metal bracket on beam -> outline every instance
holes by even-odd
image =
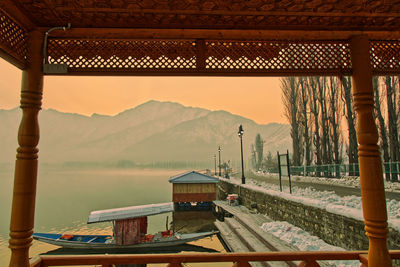
[[[43,73],[46,74],[64,74],[68,73],[68,66],[65,64],[49,64],[47,53],[47,49],[48,37],[50,33],[51,32],[55,30],[69,30],[71,27],[71,23],[68,23],[66,27],[54,27],[48,30],[45,34],[43,46],[43,58],[44,56]]]
[[[68,66],[65,64],[44,64],[43,67],[43,73],[46,74],[64,74],[68,73]]]

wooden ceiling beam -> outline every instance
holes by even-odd
[[[211,15],[234,16],[267,16],[265,17],[274,16],[281,16],[314,17],[385,17],[391,17],[400,18],[400,13],[390,12],[383,13],[359,12],[325,12],[299,11],[295,12],[291,11],[242,11],[216,10],[181,10],[159,9],[137,9],[115,8],[109,8],[89,7],[76,10],[70,7],[62,7],[55,7],[55,11],[59,12],[72,11],[78,11],[82,13],[95,13],[99,12],[112,13],[117,13],[121,14],[125,13],[134,14],[161,14],[184,15]]]
[[[20,69],[25,69],[25,62],[22,62],[15,57],[14,56],[13,57],[11,52],[4,49],[4,47],[2,48],[0,48],[0,57],[4,59],[6,61]]]
[[[222,40],[346,40],[353,36],[365,34],[371,39],[376,40],[400,40],[400,31],[315,31],[293,30],[225,30],[203,29],[136,29],[114,28],[71,28],[70,30],[64,31],[60,30],[52,32],[51,36],[59,38],[86,39],[199,39]],[[44,31],[49,30],[46,28],[40,28]]]
[[[269,77],[304,76],[351,76],[351,70],[345,72],[342,70],[328,70],[324,71],[316,70],[299,70],[277,71],[272,72],[268,71],[264,72],[255,72],[240,70],[236,72],[220,71],[184,71],[180,72],[176,71],[143,71],[139,70],[123,71],[124,72],[111,70],[103,71],[92,71],[81,70],[77,71],[72,71],[65,74],[46,74],[46,76],[116,76],[173,76],[177,77],[182,76],[196,77],[200,76],[217,77]],[[391,75],[398,74],[400,73],[392,70]]]
[[[14,22],[18,24],[22,27],[29,31],[33,30],[36,26],[18,7],[17,8],[13,2],[14,1],[7,0],[4,0],[0,1],[0,9],[10,17],[14,20]]]

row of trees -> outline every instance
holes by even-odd
[[[346,161],[343,150],[346,152],[348,163],[358,163],[357,139],[355,130],[356,118],[351,91],[351,77],[287,77],[281,79],[282,98],[286,117],[291,125],[291,134],[293,145],[292,164],[295,166],[304,165],[340,164]],[[400,118],[400,111],[399,82],[399,77],[375,77],[373,81],[375,104],[376,108],[374,114],[378,126],[384,162],[400,160],[398,122]],[[397,180],[397,175],[392,175],[392,180]],[[347,134],[343,133],[347,130]]]
[[[377,123],[380,137],[380,145],[382,152],[384,162],[398,162],[400,159],[400,153],[398,124],[400,120],[400,97],[398,97],[400,93],[399,88],[399,81],[400,77],[395,77],[388,76],[384,77],[373,77],[374,98],[375,104],[374,117]],[[398,181],[397,169],[391,171],[396,172],[391,175],[391,181]],[[390,180],[390,175],[387,169],[386,172],[386,180]],[[397,168],[397,164],[393,166]],[[387,115],[385,119],[385,114]]]

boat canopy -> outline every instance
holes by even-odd
[[[91,212],[88,219],[88,224],[93,223],[119,220],[135,218],[153,215],[165,213],[174,211],[174,202],[169,202],[167,203],[152,204],[137,206],[132,206],[128,207],[111,209],[95,211]]]

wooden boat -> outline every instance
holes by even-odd
[[[147,216],[174,211],[174,203],[164,203],[136,206],[96,211],[91,212],[88,219],[88,224],[93,223],[113,221],[113,235],[92,235],[40,233],[33,233],[33,239],[66,248],[99,249],[136,248],[147,248],[176,246],[217,234],[217,231],[183,234],[177,233],[170,230],[159,232],[153,235],[147,233]]]
[[[136,244],[121,245],[117,245],[111,235],[67,235],[47,233],[33,233],[33,239],[66,248],[83,249],[110,249],[125,248],[123,249],[132,248],[144,248],[161,247],[176,246],[207,237],[218,233],[213,231],[209,232],[193,233],[185,234],[173,233],[169,234],[165,231],[152,235],[145,235],[141,242]]]

